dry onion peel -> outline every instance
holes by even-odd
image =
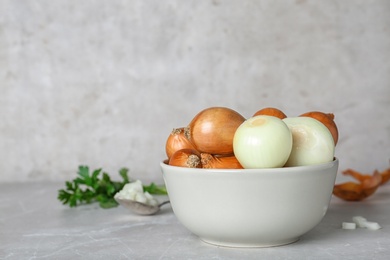
[[[349,182],[338,184],[334,186],[333,194],[338,197],[344,200],[351,201],[361,201],[375,193],[379,186],[385,184],[390,178],[390,168],[389,168],[381,172],[375,170],[372,175],[364,174],[351,169],[348,169],[342,172],[345,175],[350,176],[358,181],[358,183],[354,182]]]
[[[382,179],[381,185],[385,184],[386,183],[390,180],[390,168],[388,168],[388,169],[382,172],[381,171]]]

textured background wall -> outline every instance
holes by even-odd
[[[340,170],[350,167],[368,172],[388,167],[390,153],[390,1],[336,1],[261,1],[257,0],[233,1],[157,1],[104,1],[50,0],[40,1],[0,0],[0,181],[63,180],[73,178],[79,164],[86,164],[93,168],[102,167],[111,173],[122,167],[130,167],[132,177],[150,180],[161,180],[159,162],[165,158],[165,140],[173,127],[185,126],[197,112],[209,106],[229,106],[247,117],[264,106],[276,106],[293,116],[312,110],[335,113],[340,133],[336,155],[341,159]]]

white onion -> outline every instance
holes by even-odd
[[[354,216],[352,219],[353,222],[343,222],[342,224],[342,228],[345,229],[356,229],[356,227],[369,229],[370,230],[378,230],[382,228],[377,222],[373,222],[369,221],[365,218],[361,216]]]
[[[363,217],[359,216],[354,216],[352,219],[354,223],[357,223],[355,224],[359,227],[364,227],[364,225],[367,221],[367,219]]]
[[[342,225],[342,229],[352,230],[356,229],[356,223],[347,222],[343,222]]]
[[[248,119],[241,124],[236,130],[233,141],[233,145],[234,153],[237,159],[244,168],[268,168],[283,167],[289,157],[292,147],[292,134],[288,127],[281,119],[272,116],[260,115]]]
[[[291,131],[293,136],[293,147],[289,158],[285,166],[298,166],[318,164],[333,161],[335,148],[333,137],[326,126],[317,120],[309,117],[289,117],[282,120],[287,124]]]
[[[381,226],[376,222],[366,222],[365,224],[365,228],[366,228],[370,230],[377,230],[381,229]]]

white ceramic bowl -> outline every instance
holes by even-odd
[[[206,242],[214,245],[234,247],[265,247],[283,245],[297,241],[301,236],[319,224],[327,211],[336,177],[338,168],[338,158],[331,162],[319,165],[266,169],[220,170],[196,169],[170,166],[163,162],[161,164],[164,179],[174,213],[178,219],[186,228]]]

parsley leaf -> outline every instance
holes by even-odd
[[[64,205],[68,203],[70,207],[75,207],[79,205],[98,202],[101,208],[110,208],[118,206],[118,203],[114,200],[114,195],[122,189],[124,185],[130,182],[128,175],[128,169],[124,168],[120,169],[119,174],[123,181],[113,181],[108,173],[102,171],[102,169],[97,169],[90,172],[89,166],[79,166],[78,175],[74,180],[65,182],[65,189],[60,189],[58,193],[58,198]],[[150,185],[144,186],[144,190],[152,194],[168,194],[164,186],[159,186],[152,182]]]

